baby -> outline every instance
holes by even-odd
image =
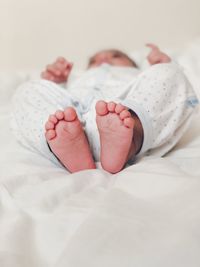
[[[31,130],[32,142],[31,147],[45,155],[44,141],[41,141],[41,146],[37,145],[43,138],[41,127],[44,121],[44,114],[51,113],[45,124],[45,138],[51,151],[62,164],[72,173],[87,169],[96,169],[95,160],[100,161],[103,169],[111,173],[116,173],[123,169],[126,163],[131,163],[135,160],[135,156],[140,157],[148,153],[161,156],[167,153],[179,140],[188,126],[195,107],[198,101],[190,85],[179,66],[171,61],[170,57],[161,51],[154,44],[149,44],[151,51],[148,56],[149,63],[154,66],[143,72],[139,71],[134,61],[120,50],[107,50],[99,52],[90,58],[87,72],[81,77],[67,86],[67,91],[56,85],[68,81],[73,64],[63,58],[59,58],[52,64],[47,66],[46,70],[40,76],[44,79],[39,82],[33,82],[22,86],[21,94],[18,98],[17,112],[15,112],[15,133],[23,132],[23,136],[27,137],[24,128]],[[24,104],[22,98],[31,99],[27,109],[31,110],[30,117],[36,116],[28,121],[30,113],[26,112],[26,122],[18,117]],[[20,131],[16,124],[16,120],[25,125]],[[37,132],[37,141],[34,142],[34,131]],[[40,121],[40,126],[36,127],[36,121]],[[55,111],[52,115],[50,110]]]

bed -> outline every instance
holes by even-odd
[[[69,174],[65,169],[57,167],[53,163],[42,157],[21,147],[15,140],[9,128],[9,123],[11,104],[10,100],[17,86],[24,81],[38,75],[37,72],[21,72],[0,72],[0,75],[0,201],[0,267],[7,267],[130,267],[134,266],[141,267],[195,267],[200,266],[200,141],[200,110],[194,117],[192,125],[175,148],[163,158],[145,157],[138,163],[127,168],[114,176],[102,170],[100,164],[98,169]],[[196,39],[180,51],[170,51],[174,57],[183,67],[200,99],[200,39]],[[131,53],[139,62],[142,52]]]

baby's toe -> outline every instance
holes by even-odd
[[[112,102],[108,102],[107,107],[109,112],[115,112],[116,103]]]
[[[58,120],[60,120],[64,119],[64,112],[60,110],[56,111],[55,115]]]
[[[125,118],[123,122],[126,127],[132,129],[134,128],[134,119],[131,117],[127,117],[129,118]]]
[[[64,117],[65,121],[66,121],[70,122],[75,120],[77,117],[77,115],[75,109],[71,107],[69,107],[65,109],[64,113]]]
[[[96,105],[96,111],[98,115],[103,116],[107,114],[108,112],[108,110],[107,103],[104,101],[101,100],[97,102]]]
[[[54,129],[55,125],[54,123],[48,120],[45,125],[45,129],[48,131],[49,130]]]
[[[119,104],[116,105],[115,110],[116,113],[119,114],[124,110],[126,109],[126,107],[119,103]]]
[[[55,124],[59,121],[58,120],[55,115],[50,115],[49,117],[49,121],[50,121]]]
[[[131,117],[131,115],[129,111],[125,109],[125,110],[122,111],[119,116],[120,116],[120,119],[124,120],[126,118]]]
[[[45,134],[45,136],[47,140],[48,141],[49,141],[56,137],[56,131],[54,130],[48,130]]]

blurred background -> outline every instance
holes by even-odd
[[[98,50],[104,48],[116,48],[124,50],[126,52],[131,52],[142,47],[148,42],[153,42],[164,48],[170,48],[179,47],[196,37],[200,35],[200,0],[153,0],[149,1],[145,0],[16,0],[0,0],[0,70],[22,70],[43,69],[46,64],[51,62],[58,56],[64,56],[68,59],[74,62],[77,68],[83,68],[86,64],[89,55]]]

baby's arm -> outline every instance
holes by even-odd
[[[59,57],[54,63],[47,65],[46,69],[41,74],[41,78],[58,83],[63,83],[67,81],[70,73],[73,66],[73,64],[69,62],[64,58],[63,57]]]
[[[162,63],[167,63],[171,62],[171,58],[166,54],[161,51],[160,50],[156,45],[152,44],[147,44],[148,47],[152,49],[151,50],[148,56],[147,55],[147,59],[151,65]]]

